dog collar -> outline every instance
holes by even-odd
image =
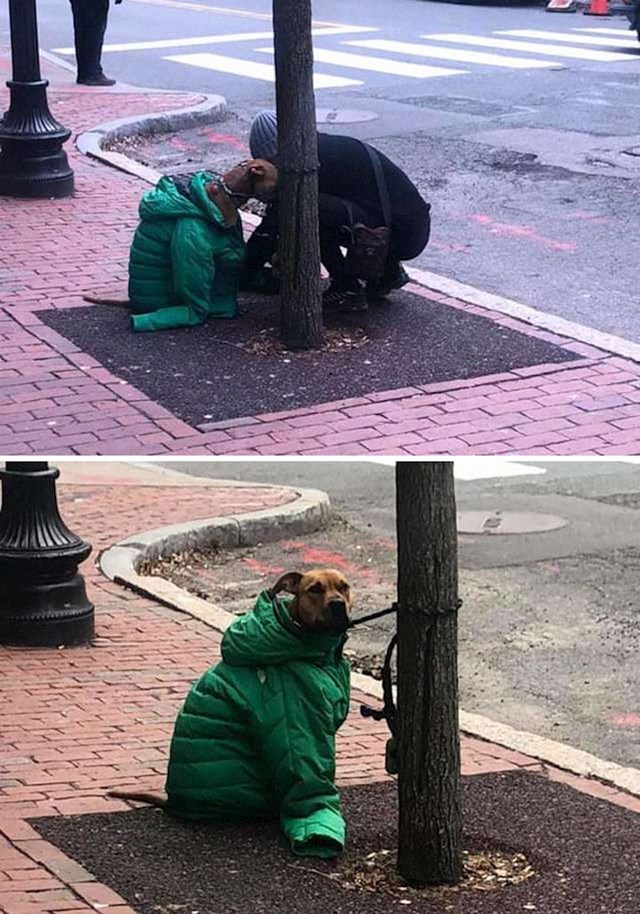
[[[252,199],[252,194],[245,194],[237,192],[233,192],[224,181],[222,178],[217,182],[217,186],[222,190],[229,196],[233,198],[237,198],[242,199],[246,201]]]

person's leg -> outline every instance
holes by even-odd
[[[319,197],[319,228],[321,260],[330,277],[332,287],[343,289],[352,289],[357,288],[357,280],[347,275],[345,267],[345,258],[340,249],[347,239],[344,228],[350,225],[351,219],[348,207],[344,200],[330,195],[321,193]],[[354,219],[358,220],[354,213]]]
[[[81,82],[105,85],[113,85],[115,81],[109,80],[103,72],[101,64],[102,49],[108,18],[109,0],[72,0],[81,12],[82,26],[81,35],[83,64],[84,68]]]
[[[355,204],[348,206],[346,202],[340,198],[320,193],[319,198],[319,228],[321,260],[330,277],[330,287],[323,295],[324,306],[329,309],[358,311],[367,309],[363,282],[347,273],[345,258],[340,248],[348,242],[347,228],[352,222],[367,221],[367,213]]]
[[[85,10],[86,0],[70,0],[72,11],[74,31],[74,40],[77,69],[77,80],[81,81],[87,78],[88,74],[85,47],[84,33],[85,29],[84,8]]]
[[[391,251],[386,261],[383,274],[379,280],[371,281],[367,281],[366,292],[367,300],[370,302],[378,301],[384,298],[391,292],[401,288],[409,282],[410,278],[404,269],[399,259]]]
[[[409,282],[410,278],[402,265],[402,261],[411,260],[420,254],[428,243],[430,235],[430,221],[429,208],[426,207],[421,220],[409,225],[403,225],[401,231],[396,227],[391,236],[389,251],[383,274],[379,281],[367,283],[367,299],[371,302],[377,301],[385,297],[391,292],[401,288]]]

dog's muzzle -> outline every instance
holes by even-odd
[[[331,623],[332,627],[341,630],[346,629],[349,623],[346,604],[341,600],[335,600],[328,603],[328,608],[330,615]]]

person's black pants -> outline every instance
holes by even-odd
[[[358,281],[347,274],[345,268],[345,257],[340,248],[348,246],[349,238],[346,229],[354,223],[360,222],[373,228],[382,225],[382,214],[364,208],[355,203],[349,204],[342,198],[319,193],[319,227],[321,260],[330,277],[332,287],[345,290],[357,287]],[[400,271],[400,261],[417,256],[427,244],[429,236],[429,217],[408,239],[399,239],[392,234],[388,258],[380,281],[382,285],[392,283]],[[277,218],[272,211],[250,237],[247,247],[247,273],[250,274],[272,258],[277,246]]]
[[[73,14],[75,45],[78,81],[90,80],[98,78],[102,75],[101,58],[103,42],[107,24],[109,0],[70,0]]]
[[[332,287],[343,290],[358,286],[357,280],[347,274],[345,268],[345,258],[340,248],[347,245],[349,238],[345,228],[359,222],[372,227],[379,225],[379,217],[356,204],[348,204],[341,198],[322,193],[319,196],[319,228],[321,260],[330,277]]]

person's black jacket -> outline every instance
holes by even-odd
[[[367,150],[362,142],[350,137],[318,133],[319,193],[333,196],[359,205],[372,214],[372,224],[383,225],[383,213],[374,172]],[[430,223],[430,206],[420,195],[417,189],[404,172],[384,154],[376,150],[388,188],[391,207],[391,249],[396,260],[410,260],[421,252],[428,242]],[[249,260],[260,259],[264,248],[269,246],[269,238],[274,245],[277,234],[277,205],[271,203],[263,220],[249,243]]]

